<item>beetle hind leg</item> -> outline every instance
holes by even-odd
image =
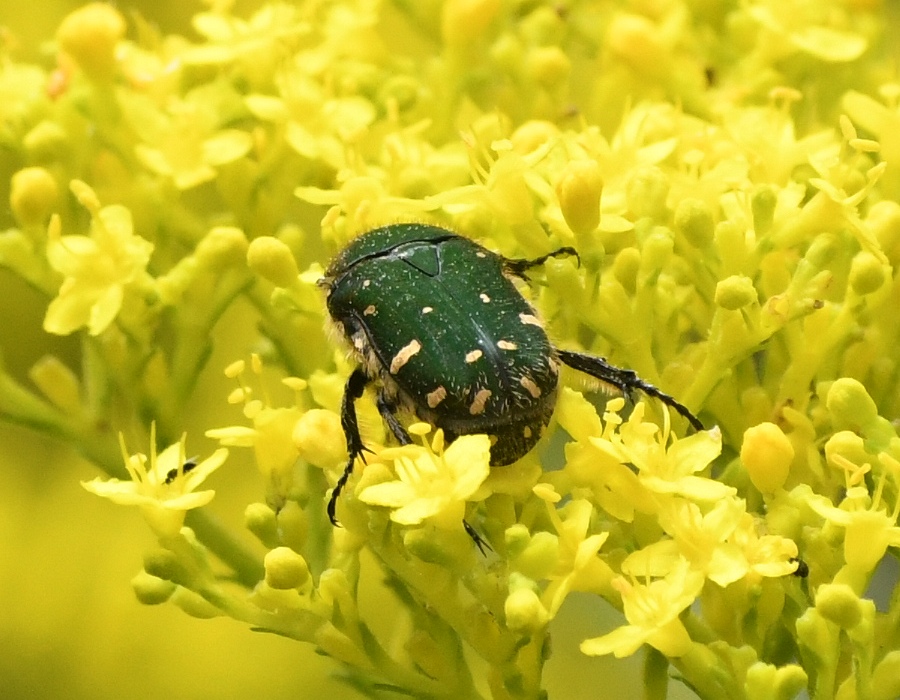
[[[627,396],[636,390],[640,391],[661,401],[675,410],[686,419],[695,430],[704,430],[704,426],[694,414],[685,406],[653,385],[640,378],[638,374],[632,370],[618,368],[608,363],[604,358],[587,354],[557,349],[557,355],[561,361],[572,368],[582,372],[614,386]]]

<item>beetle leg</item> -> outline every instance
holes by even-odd
[[[388,426],[394,436],[401,445],[405,445],[412,444],[412,440],[407,431],[397,418],[397,406],[395,402],[389,398],[383,387],[376,399],[376,405],[383,419]]]
[[[528,270],[542,265],[550,258],[572,255],[576,257],[580,263],[580,258],[574,247],[562,247],[552,252],[538,258],[532,259],[519,258],[515,259],[504,259],[503,264],[504,270],[508,273],[524,279]]]
[[[618,368],[608,363],[604,358],[587,354],[557,349],[557,354],[560,360],[569,366],[614,386],[628,396],[631,391],[638,390],[661,401],[675,410],[687,420],[695,430],[703,430],[704,426],[688,408],[653,385],[643,380],[633,370]]]
[[[361,397],[370,379],[361,368],[356,368],[347,380],[343,396],[341,410],[341,423],[347,444],[348,460],[343,473],[337,482],[333,490],[327,506],[327,512],[329,519],[333,525],[337,526],[336,511],[336,503],[352,472],[357,457],[361,457],[365,463],[364,453],[367,449],[363,444],[359,429],[355,406],[355,401]]]

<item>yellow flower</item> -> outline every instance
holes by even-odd
[[[656,508],[652,495],[680,495],[692,501],[708,502],[734,496],[735,489],[709,478],[694,475],[705,468],[721,453],[721,433],[716,427],[679,440],[653,423],[644,422],[645,405],[639,402],[624,424],[617,413],[625,406],[621,397],[608,402],[602,429],[593,410],[584,398],[574,392],[562,391],[557,416],[561,426],[577,440],[566,448],[566,472],[576,486],[589,486],[598,504],[611,515],[622,521],[632,522],[634,511],[651,512]]]
[[[896,526],[900,511],[900,499],[889,509],[884,502],[884,478],[882,475],[874,495],[870,495],[866,486],[854,486],[847,489],[845,498],[836,508],[827,497],[811,494],[807,502],[813,510],[833,525],[844,528],[844,556],[849,573],[865,576],[871,573],[885,554],[888,547],[900,547],[900,527]],[[834,454],[831,459],[838,463],[845,463],[849,471],[854,465],[840,455]],[[887,466],[896,461],[884,452],[878,458]],[[859,582],[854,578],[851,585]]]
[[[218,129],[220,119],[212,105],[219,96],[214,90],[197,90],[181,100],[170,100],[166,114],[156,114],[156,121],[150,119],[148,115],[135,109],[132,119],[141,133],[144,143],[136,145],[135,153],[147,168],[159,175],[171,178],[176,188],[186,190],[214,179],[220,166],[236,161],[249,153],[253,145],[251,134],[238,129]]]
[[[224,370],[227,377],[239,379],[242,386],[230,394],[229,403],[244,403],[243,414],[252,423],[252,427],[239,425],[207,430],[206,436],[220,441],[222,445],[253,448],[258,468],[269,483],[270,494],[279,506],[292,487],[294,478],[294,468],[299,456],[298,448],[293,439],[293,431],[304,414],[297,406],[283,407],[269,406],[261,400],[251,398],[253,394],[252,388],[243,383],[244,361],[236,361]],[[251,359],[251,369],[258,378],[262,376],[263,366],[260,357],[254,354]],[[306,388],[306,381],[295,378],[287,378],[283,383],[296,389]]]
[[[73,181],[72,190],[92,215],[90,235],[61,236],[61,224],[57,215],[51,219],[48,231],[47,255],[50,265],[65,276],[58,295],[50,304],[42,326],[48,332],[64,336],[86,325],[91,335],[97,335],[107,328],[119,313],[127,287],[142,280],[154,246],[133,232],[131,212],[123,206],[113,205],[101,208],[94,192],[85,183]]]
[[[565,507],[566,518],[562,519],[553,504],[548,501],[547,508],[559,536],[558,559],[556,569],[550,577],[550,583],[540,598],[551,618],[555,616],[570,591],[598,592],[605,590],[613,576],[612,569],[597,554],[609,536],[608,532],[588,534],[593,508],[587,500],[574,500]]]
[[[627,422],[623,424],[618,433],[620,448],[627,459],[637,469],[640,483],[647,489],[658,494],[679,495],[694,501],[712,501],[733,496],[736,490],[713,479],[694,475],[706,468],[721,453],[722,435],[717,427],[679,439],[669,433],[668,426],[662,431],[655,424],[642,422],[646,404],[638,403]]]
[[[410,445],[382,450],[379,454],[379,460],[392,462],[398,479],[365,487],[358,496],[360,500],[367,503],[391,508],[391,520],[404,525],[414,525],[430,519],[437,526],[449,529],[459,527],[465,513],[465,502],[476,494],[489,473],[490,442],[486,434],[460,436],[445,451],[443,443],[443,431],[438,430],[431,445],[425,440],[423,445]],[[424,436],[431,427],[418,422],[409,428],[412,434]]]
[[[631,655],[645,643],[649,644],[665,655],[671,657],[683,656],[690,648],[691,640],[679,616],[683,610],[692,605],[702,589],[704,582],[703,574],[691,569],[688,561],[683,561],[664,578],[644,584],[630,583],[622,577],[613,580],[612,585],[622,596],[624,614],[629,623],[603,636],[583,641],[580,647],[583,653],[594,656],[612,653],[619,658]]]
[[[155,424],[151,429],[151,450],[148,468],[148,457],[143,453],[128,454],[123,438],[120,433],[120,443],[125,465],[131,477],[130,481],[98,478],[81,484],[86,490],[119,504],[138,506],[151,527],[160,538],[176,536],[180,530],[187,510],[204,506],[211,501],[215,494],[213,490],[195,491],[206,478],[223,464],[229,452],[223,447],[201,462],[185,459],[185,436],[177,443],[172,444],[157,455],[155,444]]]
[[[796,567],[797,546],[791,540],[776,536],[759,536],[752,515],[746,512],[744,500],[732,497],[719,500],[707,513],[696,504],[680,499],[672,499],[664,504],[660,512],[660,525],[673,539],[654,543],[631,555],[622,563],[622,571],[634,575],[662,576],[672,571],[683,561],[688,561],[693,569],[718,585],[724,587],[753,573],[758,576],[782,576],[793,572]]]

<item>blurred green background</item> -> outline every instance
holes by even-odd
[[[230,619],[196,620],[172,606],[144,607],[135,600],[128,581],[141,569],[141,556],[155,544],[138,513],[87,494],[78,483],[98,475],[95,469],[66,447],[21,428],[0,424],[0,697],[4,700],[26,698],[115,699],[148,698],[255,698],[360,697],[331,677],[337,667],[308,647],[271,635],[257,634]],[[598,615],[598,600],[572,598],[554,624],[554,654],[547,668],[547,688],[553,700],[641,697],[640,660],[593,659],[579,655],[578,642],[610,628]],[[20,379],[40,356],[52,351],[77,367],[77,341],[72,338],[49,338],[40,328],[47,301],[0,269],[0,346],[6,366]],[[61,19],[81,2],[0,2],[0,25],[15,38],[14,60],[53,65],[52,38]],[[248,347],[218,346],[197,393],[200,398],[188,426],[188,453],[205,453],[212,446],[201,437],[205,428],[236,422],[236,411],[228,412],[224,399],[229,389],[220,370],[235,358],[246,357],[251,339],[247,337]],[[241,530],[244,505],[260,498],[261,489],[254,467],[234,450],[227,464],[210,480],[218,495],[210,508],[235,530]],[[117,3],[126,18],[138,13],[164,30],[192,36],[190,16],[204,5],[177,0]],[[237,330],[254,327],[248,311],[239,309],[222,321],[229,338],[247,336]],[[238,0],[235,12],[246,17],[259,2]],[[694,697],[680,688],[673,697]]]

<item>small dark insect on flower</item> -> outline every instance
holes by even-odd
[[[197,457],[193,457],[186,460],[183,464],[180,471],[181,474],[187,474],[195,468],[198,464]],[[174,482],[179,475],[179,469],[173,468],[168,471],[165,478],[164,483],[168,485]]]
[[[400,445],[412,442],[397,415],[402,408],[443,431],[448,441],[462,434],[485,433],[492,437],[491,464],[497,466],[513,463],[533,448],[549,422],[556,403],[560,365],[565,364],[613,386],[626,394],[639,390],[677,410],[698,431],[704,427],[689,409],[630,370],[611,366],[604,358],[553,347],[535,309],[526,301],[513,282],[552,257],[578,255],[574,249],[566,246],[536,259],[508,259],[464,237],[437,226],[403,222],[375,229],[355,239],[333,259],[319,284],[327,291],[327,308],[336,331],[348,343],[358,364],[345,385],[341,415],[349,456],[343,475],[337,482],[328,505],[328,516],[336,525],[336,503],[357,459],[365,453],[354,404],[371,382],[377,385],[376,404],[386,424]]]

